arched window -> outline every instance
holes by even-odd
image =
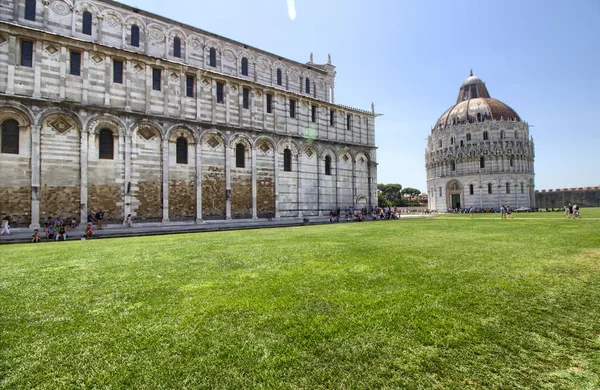
[[[82,15],[83,18],[82,33],[88,35],[92,36],[92,14],[88,11],[84,11]]]
[[[454,139],[452,136],[450,140],[451,142],[450,141],[451,145],[454,145]]]
[[[131,46],[138,47],[140,46],[140,31],[139,26],[135,25],[132,25],[131,28]]]
[[[481,113],[477,113],[477,121],[480,122],[482,121],[482,118]]]
[[[306,78],[305,83],[305,89],[306,93],[310,93],[310,79],[308,78]]]
[[[277,69],[277,85],[282,85],[282,71],[281,69]]]
[[[514,159],[512,156],[510,159],[510,167],[513,167],[514,165]]]
[[[520,191],[523,195],[524,191],[524,184],[522,181],[520,184]]]
[[[176,143],[176,163],[179,164],[187,164],[188,162],[188,143],[185,137],[181,136],[177,138]]]
[[[490,183],[488,183],[488,194],[492,194],[492,184]]]
[[[442,146],[442,140],[439,140],[438,144],[441,149]]]
[[[510,183],[507,182],[506,185],[506,193],[509,194],[510,194]]]
[[[488,138],[488,133],[489,132],[485,131],[483,133],[483,140],[488,140],[489,136]]]
[[[216,67],[216,49],[214,48],[210,48],[209,53],[209,63],[211,67]]]
[[[485,168],[485,159],[484,157],[480,157],[480,168]]]
[[[474,193],[474,186],[475,185],[471,184],[470,183],[469,190],[470,195],[473,195]]]
[[[456,164],[453,160],[451,163],[451,170],[454,171],[456,170]]]
[[[236,168],[245,168],[245,147],[242,143],[238,143],[236,146]]]
[[[293,171],[292,170],[292,155],[291,150],[286,148],[284,151],[284,171],[289,172]]]
[[[501,130],[500,135],[500,139],[504,139],[505,138],[505,134],[504,130]]]
[[[173,41],[173,53],[174,57],[181,58],[181,40],[179,37],[175,37]]]
[[[19,125],[17,121],[13,119],[8,119],[2,123],[2,133],[1,138],[2,144],[1,153],[12,154],[19,154]]]
[[[331,163],[332,159],[331,158],[328,154],[325,158],[325,175],[331,175]]]
[[[471,141],[471,134],[469,133],[466,134],[466,139],[467,141]]]
[[[113,132],[108,129],[102,129],[99,133],[99,159],[110,159],[110,160],[114,159],[114,141]]]
[[[243,57],[241,61],[241,71],[242,75],[247,76],[248,76],[248,59],[245,57]]]
[[[24,15],[26,20],[35,21],[36,19],[36,0],[26,0],[25,3],[25,15]]]

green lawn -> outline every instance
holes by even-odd
[[[600,210],[582,209],[583,219],[564,221],[559,213],[514,214],[515,220],[501,221],[497,215],[460,216],[245,231],[25,245],[2,246],[0,262],[0,388],[232,388],[312,389],[411,388],[598,389],[600,385],[600,221],[585,218],[600,215]]]

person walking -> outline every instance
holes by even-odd
[[[500,211],[501,213],[501,219],[506,219],[506,210],[504,206],[505,205],[501,205]]]
[[[512,219],[513,219],[512,215],[512,211],[510,206],[508,205],[506,209],[506,213],[509,218]]]
[[[2,219],[0,232],[0,236],[9,235],[10,237],[10,218],[11,217],[7,216]]]
[[[101,209],[96,213],[96,218],[98,225],[98,230],[102,230],[103,221],[104,217],[104,214]]]

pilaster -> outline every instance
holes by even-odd
[[[225,170],[226,192],[226,220],[231,220],[231,160],[232,158],[231,153],[231,149],[227,139],[224,146],[225,152]]]
[[[18,66],[18,62],[19,60],[17,54],[17,41],[16,37],[11,35],[9,38],[9,50],[7,82],[6,95],[14,95],[15,91],[14,89],[15,71],[16,66]]]
[[[88,210],[87,206],[88,198],[88,146],[89,138],[95,136],[82,130],[80,136],[80,206],[80,222],[82,225],[87,224],[87,220]]]
[[[301,164],[302,156],[302,152],[301,147],[298,151],[297,158],[297,204],[298,218],[303,218],[302,203],[302,187],[301,172],[302,168]]]
[[[127,218],[127,215],[131,213],[131,192],[132,170],[132,138],[131,134],[126,134],[124,137],[125,146],[124,157],[124,171],[125,181],[124,185],[125,187],[124,206],[123,211],[124,212],[123,219]]]
[[[251,147],[252,159],[252,219],[258,219],[257,212],[257,169],[256,165],[257,159],[257,150],[255,146]]]
[[[278,219],[280,218],[279,209],[279,164],[278,166],[279,151],[276,143],[274,146],[275,147],[274,152],[274,181],[275,211],[275,218]]]
[[[201,145],[202,147],[201,139],[198,139],[198,142],[196,144],[195,156],[196,160],[196,212],[196,223],[203,223],[202,208],[202,162]]]
[[[41,162],[40,163],[41,147],[40,141],[41,135],[41,126],[35,125],[31,127],[31,218],[30,229],[40,229],[40,191],[41,183],[40,185]]]
[[[81,71],[82,79],[82,104],[88,104],[88,100],[89,82],[88,77],[89,73],[88,68],[89,70],[89,52],[84,50],[83,55],[83,63]]]
[[[169,144],[168,139],[163,139],[162,144],[162,165],[163,181],[162,185],[163,189],[162,193],[163,201],[163,218],[162,223],[169,223],[169,159]]]

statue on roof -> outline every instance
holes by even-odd
[[[474,70],[470,69],[470,76],[473,76],[473,71]]]
[[[310,56],[310,61],[312,64],[313,60],[313,54],[311,51]]]
[[[331,65],[332,61],[331,60],[331,56],[332,55],[328,54],[328,64]]]

